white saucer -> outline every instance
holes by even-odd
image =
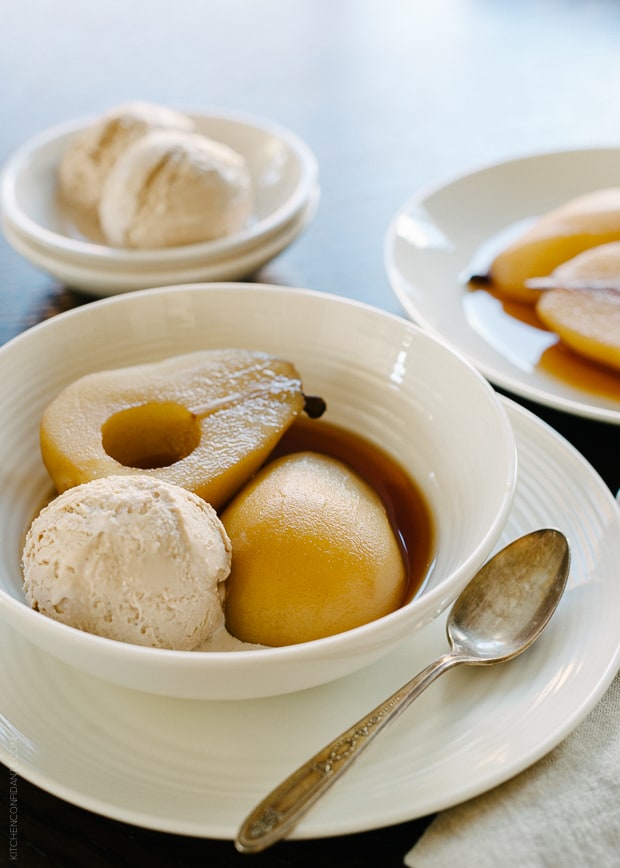
[[[255,196],[254,213],[246,228],[233,235],[207,242],[157,250],[129,250],[107,246],[96,228],[83,235],[58,199],[56,174],[58,162],[72,135],[96,119],[88,118],[55,127],[33,138],[15,152],[3,169],[0,190],[0,210],[10,244],[18,237],[21,253],[29,258],[34,250],[39,265],[60,260],[84,271],[112,271],[127,275],[140,271],[152,273],[163,268],[181,272],[225,262],[229,268],[231,260],[283,237],[284,230],[301,221],[318,189],[318,166],[312,151],[297,135],[273,123],[230,113],[189,113],[200,132],[228,145],[244,156],[249,164]]]
[[[578,724],[604,693],[620,665],[620,639],[617,627],[620,593],[616,567],[620,561],[620,512],[609,490],[590,465],[560,436],[527,411],[506,400],[518,443],[519,479],[513,508],[500,544],[541,526],[556,526],[566,533],[573,551],[568,590],[541,640],[517,660],[492,668],[462,668],[450,673],[426,692],[301,822],[292,837],[310,838],[362,831],[423,816],[474,796],[510,778],[552,749]],[[0,758],[26,779],[61,798],[101,814],[136,825],[194,836],[231,839],[252,805],[291,770],[447,648],[442,617],[377,664],[332,684],[291,695],[241,703],[169,700],[116,687],[89,677],[45,655],[0,623],[0,651],[9,664],[0,669]]]
[[[311,222],[317,210],[320,193],[317,185],[310,194],[304,207],[277,231],[238,251],[232,250],[227,255],[221,254],[214,260],[197,261],[185,263],[177,262],[159,267],[155,266],[132,269],[117,262],[113,267],[105,268],[83,263],[68,257],[52,253],[24,235],[5,218],[2,222],[2,229],[6,239],[16,251],[42,270],[50,274],[65,285],[101,297],[119,294],[129,291],[154,287],[208,281],[231,281],[246,278],[275,257],[291,244]]]
[[[620,377],[577,360],[572,380],[546,369],[540,357],[558,341],[555,335],[504,314],[501,303],[485,292],[469,292],[465,283],[478,264],[475,258],[496,252],[506,231],[576,196],[600,188],[618,186],[619,148],[603,148],[538,154],[482,168],[430,190],[423,191],[406,202],[391,221],[384,244],[385,266],[393,289],[411,319],[439,335],[469,359],[491,382],[515,394],[566,412],[620,425]],[[595,376],[599,394],[577,383],[581,375],[589,385]]]

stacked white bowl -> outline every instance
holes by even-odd
[[[73,135],[96,120],[89,118],[55,127],[33,138],[16,151],[4,166],[0,187],[0,204],[3,234],[14,249],[34,264],[67,285],[98,296],[106,296],[137,289],[188,282],[241,279],[248,276],[283,250],[294,240],[314,216],[319,200],[318,167],[312,151],[296,134],[273,123],[230,113],[188,113],[195,123],[197,131],[232,148],[245,158],[250,172],[254,195],[254,213],[243,230],[223,238],[201,243],[151,250],[120,249],[108,245],[100,235],[82,235],[58,197],[57,170],[60,159]]]

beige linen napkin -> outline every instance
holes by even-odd
[[[530,768],[504,784],[481,796],[439,814],[403,861],[411,868],[561,868],[620,868],[620,673],[605,695],[585,720],[553,751]]]

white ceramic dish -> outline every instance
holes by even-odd
[[[199,131],[228,145],[243,155],[248,162],[255,194],[255,207],[252,219],[244,230],[222,239],[172,248],[153,250],[127,250],[110,247],[93,231],[90,238],[82,234],[58,201],[56,175],[58,162],[71,137],[80,129],[94,121],[92,117],[57,126],[33,138],[16,151],[3,168],[0,190],[0,203],[5,223],[52,256],[69,258],[83,266],[126,270],[166,267],[187,267],[229,257],[278,233],[282,227],[301,213],[318,184],[318,166],[312,151],[299,136],[273,123],[230,113],[190,113]]]
[[[436,617],[453,599],[494,544],[506,521],[516,481],[514,436],[506,414],[487,381],[456,354],[406,321],[356,302],[304,290],[242,284],[213,284],[150,290],[99,301],[58,316],[26,332],[0,348],[0,400],[5,416],[0,442],[0,616],[44,650],[80,668],[124,686],[185,698],[234,699],[290,692],[338,678],[375,661],[403,639]],[[436,527],[435,559],[421,594],[394,613],[346,633],[292,647],[230,653],[173,652],[112,642],[68,627],[31,610],[24,602],[19,562],[22,535],[50,485],[38,451],[38,427],[43,407],[63,386],[86,373],[210,347],[244,347],[273,352],[296,363],[308,394],[321,394],[329,404],[326,419],[359,432],[388,451],[406,468],[427,496]]]
[[[519,475],[514,504],[497,547],[536,527],[555,525],[567,534],[573,551],[567,592],[541,639],[518,660],[494,668],[459,668],[431,687],[300,823],[292,835],[299,839],[358,832],[426,815],[474,796],[510,778],[552,749],[578,724],[604,693],[620,663],[617,617],[620,601],[617,567],[620,557],[620,512],[598,474],[562,438],[528,412],[505,401],[517,437]],[[245,702],[220,703],[171,700],[125,690],[87,676],[41,652],[5,624],[0,623],[0,648],[9,665],[0,669],[0,758],[26,779],[64,799],[106,816],[161,831],[232,840],[243,817],[259,798],[316,749],[367,711],[446,648],[443,615],[373,666],[338,682],[293,695]]]
[[[487,294],[467,291],[466,280],[480,255],[485,266],[485,253],[501,240],[501,233],[578,195],[603,187],[617,186],[620,163],[620,148],[604,148],[539,154],[485,167],[410,198],[392,219],[386,235],[384,251],[386,269],[394,291],[412,320],[443,338],[463,354],[496,385],[546,406],[620,425],[620,380],[615,374],[600,371],[593,375],[591,367],[584,363],[585,378],[596,377],[596,392],[547,370],[540,356],[558,341],[556,336],[504,314],[501,304]]]
[[[274,258],[292,243],[310,223],[316,212],[319,200],[319,189],[315,188],[304,208],[276,232],[239,251],[231,251],[228,256],[221,255],[215,260],[185,264],[175,262],[164,267],[133,269],[119,267],[101,268],[60,255],[56,255],[21,233],[7,219],[2,220],[4,235],[15,250],[36,266],[53,276],[63,284],[94,295],[103,297],[146,288],[198,281],[226,281],[246,278]]]

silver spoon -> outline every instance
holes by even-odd
[[[235,844],[238,851],[246,853],[262,851],[287,835],[302,816],[351,765],[364,749],[440,675],[459,664],[487,665],[506,661],[517,656],[532,644],[549,621],[564,591],[569,570],[569,547],[563,533],[552,529],[540,529],[515,540],[486,563],[460,594],[453,606],[446,627],[451,651],[442,655],[390,697],[302,765],[260,802],[241,825]]]

